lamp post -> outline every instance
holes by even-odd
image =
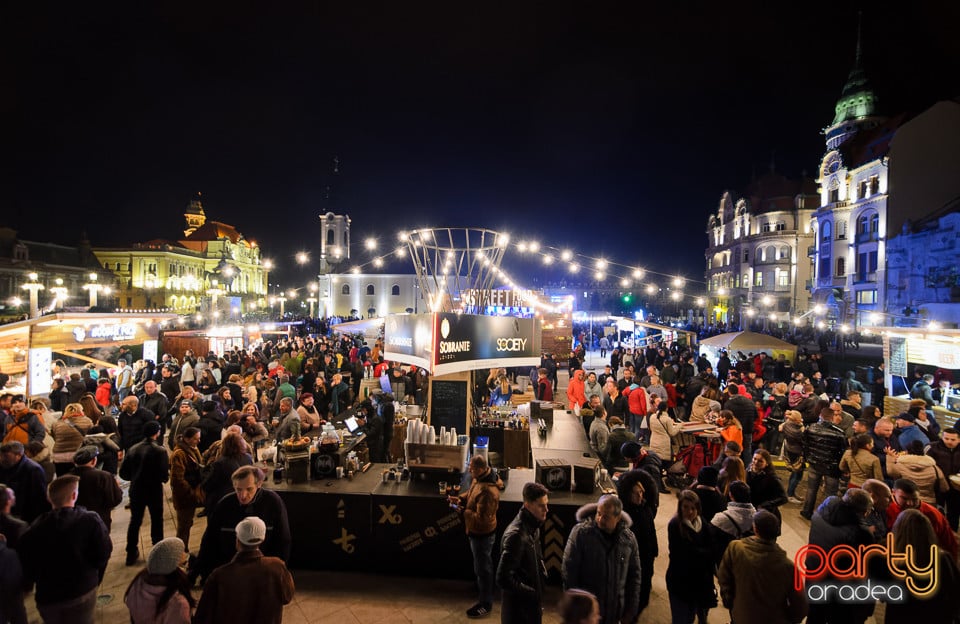
[[[307,301],[309,304],[309,309],[310,319],[314,318],[314,305],[317,301],[317,296],[318,286],[315,282],[311,282],[308,286],[309,294]]]
[[[285,303],[287,299],[285,294],[281,293],[280,295],[276,297],[280,304],[280,317],[283,318],[285,314]]]
[[[218,280],[215,278],[211,280],[211,287],[206,292],[211,298],[211,311],[218,311],[218,297],[226,292],[221,288]]]
[[[98,305],[98,293],[103,287],[97,282],[98,278],[98,273],[90,273],[88,277],[90,281],[82,287],[89,292],[89,307],[93,308]]]
[[[68,289],[62,284],[64,283],[62,278],[55,278],[55,286],[51,287],[51,291],[54,295],[54,299],[51,304],[51,310],[53,310],[62,307],[63,303],[67,298]]]
[[[30,281],[22,285],[21,288],[29,291],[30,318],[37,318],[39,315],[39,310],[38,295],[39,291],[44,289],[44,285],[38,282],[38,274],[34,272],[28,273],[28,278]]]

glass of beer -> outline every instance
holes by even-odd
[[[439,492],[442,496],[447,494],[447,482],[443,481],[440,481],[438,485],[439,487]]]

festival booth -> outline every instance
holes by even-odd
[[[747,354],[765,353],[777,360],[781,354],[790,362],[794,364],[796,360],[797,346],[769,335],[747,331],[726,333],[700,341],[700,354],[705,355],[713,366],[715,370],[721,351],[726,351],[733,361],[738,351]]]
[[[231,325],[189,330],[163,330],[160,334],[161,351],[175,357],[178,361],[182,361],[186,351],[190,349],[196,356],[205,356],[211,352],[219,355],[231,350],[235,347],[243,348],[248,344],[248,340],[255,334],[259,337],[259,331],[256,325],[248,329],[238,325]]]
[[[128,347],[133,359],[147,358],[156,360],[158,349],[158,338],[161,325],[177,318],[177,314],[159,313],[58,313],[0,326],[0,369],[12,378],[4,391],[22,393],[28,397],[45,396],[50,392],[53,362],[58,359],[63,360],[69,368],[91,363],[100,368],[115,368],[119,347]]]
[[[870,330],[875,333],[881,333],[883,342],[884,384],[888,394],[883,401],[883,414],[893,415],[906,411],[909,405],[911,387],[915,381],[913,373],[918,369],[934,375],[933,396],[936,403],[932,410],[942,428],[956,426],[960,412],[960,329],[947,329],[884,327]]]
[[[292,567],[409,574],[440,578],[472,578],[472,558],[463,534],[462,515],[451,508],[446,495],[469,488],[471,478],[465,470],[471,430],[472,398],[471,372],[478,369],[539,365],[541,344],[538,320],[448,313],[387,316],[384,331],[384,358],[422,367],[430,372],[429,409],[422,420],[411,417],[403,428],[405,459],[399,464],[368,464],[350,479],[323,478],[303,483],[277,482],[266,485],[277,491],[287,506],[293,540],[298,546],[291,558]],[[545,566],[552,579],[559,581],[565,542],[580,506],[596,501],[600,492],[612,492],[612,483],[601,473],[599,461],[590,450],[582,424],[575,414],[557,408],[544,428],[513,429],[500,425],[503,434],[521,435],[527,441],[525,456],[533,455],[533,465],[500,472],[506,486],[500,495],[497,537],[521,508],[523,484],[536,480],[550,487],[550,511],[541,532]]]

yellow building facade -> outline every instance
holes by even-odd
[[[157,239],[119,248],[94,248],[93,252],[102,267],[115,275],[117,286],[116,300],[119,311],[152,310],[180,313],[215,312],[225,316],[237,316],[266,305],[269,266],[264,265],[260,249],[255,242],[249,241],[231,225],[207,220],[199,197],[190,202],[185,215],[186,225],[183,239],[176,241]]]

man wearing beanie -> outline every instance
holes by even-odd
[[[145,510],[149,508],[150,514],[152,543],[156,544],[163,539],[163,483],[167,482],[169,475],[169,463],[167,450],[157,442],[162,428],[158,422],[152,421],[143,425],[144,440],[130,448],[120,468],[120,477],[130,482],[129,494],[131,515],[127,533],[126,558],[126,566],[134,565],[139,559],[139,535]]]
[[[130,619],[135,624],[150,622],[190,622],[191,610],[196,603],[186,588],[185,573],[179,569],[186,556],[185,546],[178,537],[166,538],[155,544],[148,555],[146,568],[133,579],[124,596],[124,601],[130,613]],[[171,587],[176,589],[172,592],[168,591]]]
[[[258,517],[250,516],[240,521],[235,527],[237,553],[230,562],[218,568],[211,574],[204,587],[193,622],[197,624],[234,624],[238,622],[260,622],[270,624],[282,623],[283,606],[291,602],[295,591],[294,581],[282,559],[263,555],[259,548],[266,538],[266,523]]]

